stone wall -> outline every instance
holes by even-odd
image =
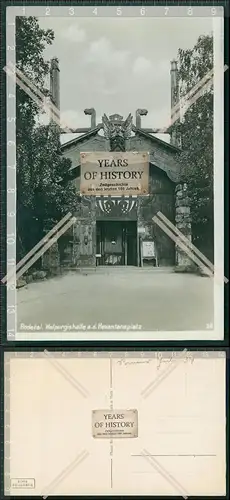
[[[157,195],[150,195],[147,199],[141,198],[139,199],[138,208],[138,226],[145,227],[145,235],[141,238],[144,240],[154,240],[158,259],[158,266],[173,266],[175,262],[175,248],[174,241],[151,219],[160,212],[171,221],[170,222],[174,223],[174,195],[159,194]]]
[[[152,220],[159,210],[174,224],[175,222],[175,187],[174,176],[178,176],[178,165],[176,162],[176,150],[153,141],[147,137],[138,134],[127,141],[127,151],[148,151],[154,166],[150,166],[150,183],[149,188],[150,192],[149,196],[138,197],[138,205],[136,218],[138,227],[145,228],[145,235],[141,237],[147,240],[154,239],[158,256],[158,261],[160,266],[175,264],[175,245],[171,238],[158,226]],[[99,214],[95,198],[82,197],[82,201],[76,213],[77,221],[74,227],[73,248],[73,260],[74,266],[95,266],[96,242],[96,219],[101,220],[109,216],[103,213]],[[64,155],[72,160],[72,167],[79,165],[80,161],[80,152],[87,151],[105,151],[109,150],[109,144],[104,137],[98,134],[81,142],[81,141],[68,150],[63,150]],[[122,216],[126,220],[134,220],[133,211]],[[80,178],[74,180],[76,191],[79,191],[80,185]],[[88,240],[86,245],[86,235]]]
[[[150,196],[145,196],[137,197],[137,207],[126,214],[118,213],[111,214],[111,219],[130,220],[137,220],[137,224],[138,228],[144,228],[145,232],[141,237],[145,241],[154,240],[158,259],[159,266],[173,266],[175,263],[175,245],[171,238],[153,221],[153,217],[160,211],[166,217],[174,224],[175,222],[175,184],[168,178],[166,174],[156,167],[150,166]],[[109,220],[110,216],[102,212],[99,214],[99,207],[95,197],[82,197],[81,202],[74,214],[77,219],[73,229],[74,233],[73,240],[73,266],[82,267],[95,266],[96,242],[96,220]]]
[[[187,188],[187,184],[177,184],[175,191],[176,195],[175,206],[175,224],[178,229],[190,242],[192,238],[191,227],[190,202],[188,195]],[[192,261],[184,250],[178,245],[176,245],[176,265],[179,267],[187,267],[192,265]]]
[[[47,271],[48,271],[52,274],[58,274],[60,271],[60,256],[57,239],[56,241],[54,236],[53,240],[52,238],[53,243],[42,256],[42,268]]]
[[[174,195],[175,186],[173,182],[168,179],[167,175],[159,169],[154,166],[150,168],[150,195],[145,197],[140,197],[138,201],[138,226],[145,227],[145,235],[141,237],[144,240],[154,240],[159,266],[173,266],[175,263],[175,245],[173,240],[153,221],[153,217],[157,215],[159,211],[174,224],[175,218],[175,193]]]

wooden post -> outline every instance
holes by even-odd
[[[124,261],[125,259],[125,266],[127,266],[127,228],[124,228],[124,245],[125,257]]]
[[[143,253],[142,242],[142,238],[140,235],[140,262],[142,268],[143,266]]]
[[[137,229],[137,267],[140,267],[140,244],[139,240],[138,227]]]

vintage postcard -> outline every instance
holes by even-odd
[[[228,279],[224,275],[224,107],[224,54],[223,7],[215,6],[128,7],[112,6],[55,6],[55,2],[50,6],[7,7],[7,59],[5,68],[7,88],[7,274],[2,280],[7,287],[7,340],[161,340],[223,340],[224,286]]]
[[[184,498],[192,496],[224,496],[226,484],[225,373],[226,359],[225,352],[180,351],[174,352],[90,352],[45,352],[19,352],[5,353],[5,495],[16,496],[40,496],[44,498],[55,495],[131,495],[180,496]]]

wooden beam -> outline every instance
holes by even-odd
[[[72,131],[70,132],[72,133],[86,133],[92,130],[91,128],[80,128],[76,129],[68,129]],[[69,131],[66,131],[66,129],[62,129],[60,130],[61,134],[68,133],[70,133]]]
[[[168,133],[167,130],[159,129],[143,128],[138,129],[136,130],[140,130],[147,133]]]

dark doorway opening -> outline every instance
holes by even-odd
[[[137,221],[97,221],[97,247],[96,252],[98,265],[124,265],[137,266]]]

